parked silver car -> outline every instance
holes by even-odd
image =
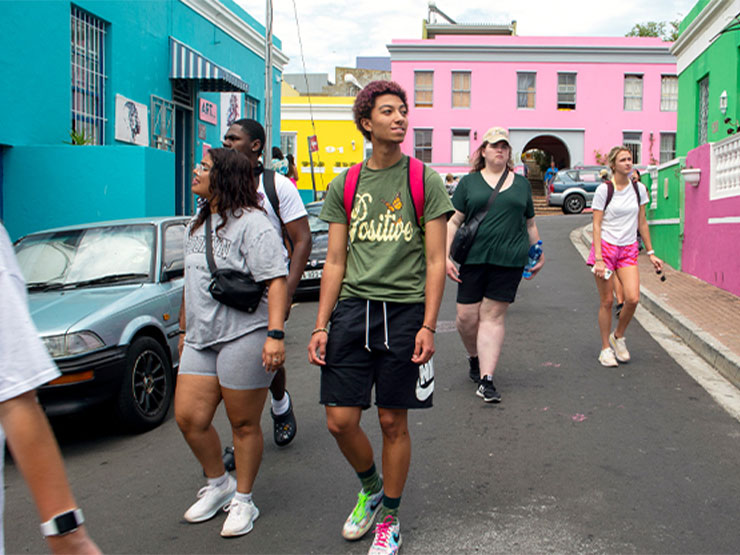
[[[558,172],[546,189],[547,198],[549,206],[560,206],[565,214],[577,214],[582,212],[586,207],[590,207],[597,187],[602,183],[599,173],[604,168],[600,166],[582,167],[563,169]]]
[[[124,428],[131,431],[142,431],[159,425],[167,414],[174,392],[175,370],[178,364],[178,320],[183,288],[183,239],[188,217],[170,217],[114,221],[59,228],[27,235],[16,242],[15,248],[21,269],[28,284],[30,311],[41,337],[62,373],[60,377],[38,389],[39,400],[49,415],[68,414],[99,403],[111,403]]]

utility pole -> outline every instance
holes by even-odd
[[[265,110],[264,115],[265,143],[263,151],[263,163],[265,168],[270,168],[272,145],[272,132],[273,128],[272,121],[272,65],[273,17],[272,0],[266,0],[266,30],[265,53],[265,95],[264,104]]]

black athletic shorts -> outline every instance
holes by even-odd
[[[330,406],[359,406],[365,409],[370,407],[373,385],[375,389],[375,404],[382,408],[406,409],[431,407],[434,386],[433,361],[421,366],[410,361],[414,350],[416,336],[423,324],[424,303],[413,304],[372,301],[356,298],[341,300],[332,313],[326,352],[326,365],[321,368],[321,382],[320,403]]]
[[[463,264],[460,268],[459,276],[462,282],[458,285],[457,303],[464,304],[473,304],[481,302],[484,297],[496,301],[514,303],[519,284],[522,278],[523,267],[507,267],[488,264],[473,264],[469,265]]]

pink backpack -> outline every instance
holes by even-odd
[[[424,182],[425,168],[424,162],[409,156],[408,175],[407,180],[413,202],[413,206],[416,219],[418,225],[423,231],[424,225],[423,211],[425,200],[425,186]],[[347,217],[348,225],[350,222],[350,218],[362,166],[362,163],[358,163],[349,169],[345,178],[344,193],[344,205]]]

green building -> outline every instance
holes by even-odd
[[[661,152],[661,165],[651,171],[651,201],[647,211],[655,252],[672,266],[740,296],[740,258],[727,253],[737,253],[740,239],[740,112],[738,105],[740,90],[740,0],[699,0],[681,23],[679,37],[670,50],[677,57],[678,81],[678,116],[675,157],[665,161]]]

